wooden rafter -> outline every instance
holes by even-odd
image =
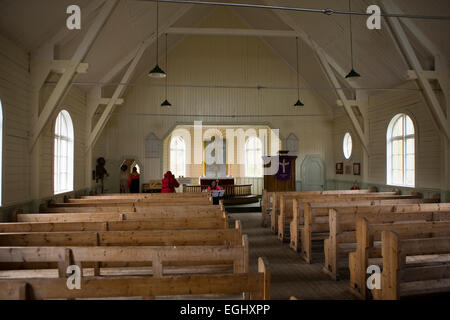
[[[181,7],[161,28],[158,35],[153,34],[139,45],[137,51],[133,50],[132,53],[135,52],[134,56],[119,84],[116,88],[110,101],[107,105],[96,125],[88,136],[87,147],[87,151],[89,151],[97,140],[100,134],[106,125],[114,110],[117,99],[121,98],[127,87],[124,83],[127,83],[133,75],[137,66],[146,50],[158,37],[166,32],[168,28],[169,28],[192,8],[192,5]],[[123,60],[125,61],[130,55],[128,54]],[[88,119],[88,122],[91,123],[92,119]],[[121,71],[118,68],[117,73]],[[108,75],[113,77],[113,74]]]
[[[446,116],[434,91],[429,81],[430,77],[429,71],[424,70],[404,29],[399,19],[400,18],[389,18],[387,21],[391,27],[394,34],[403,52],[405,58],[408,62],[415,76],[424,96],[428,106],[442,134],[448,139],[450,139],[450,130],[447,116]],[[439,57],[439,51],[433,46],[429,44],[432,42],[425,38],[424,34],[420,34],[419,37],[423,44],[431,46],[431,50],[430,53],[436,58],[438,54]],[[389,1],[384,1],[383,4],[386,9],[390,11],[399,10]],[[444,107],[448,115],[448,103]],[[444,91],[447,89],[441,85]],[[434,70],[437,72],[440,70]],[[411,26],[410,22],[408,25]]]
[[[106,22],[114,10],[118,3],[118,0],[108,0],[103,6],[100,12],[88,30],[82,41],[75,52],[70,62],[55,87],[44,107],[31,132],[30,148],[32,150],[39,136],[49,120],[53,112],[64,97],[73,79],[76,74],[80,64],[83,61]]]

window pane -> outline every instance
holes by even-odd
[[[392,150],[393,155],[399,155],[403,154],[403,140],[395,140],[392,142],[393,148],[393,152]]]
[[[414,177],[415,171],[413,170],[407,170],[406,173],[406,185],[413,186],[414,186],[415,182],[415,178]]]
[[[406,149],[406,153],[409,154],[414,154],[415,152],[415,141],[412,137],[412,139],[407,139],[406,142],[407,144]]]
[[[406,118],[406,133],[407,135],[411,135],[415,133],[414,130],[414,126],[412,121],[410,117],[409,116],[405,116]]]
[[[396,121],[393,127],[392,133],[392,137],[398,137],[403,135],[403,117],[399,117]]]

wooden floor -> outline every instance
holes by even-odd
[[[229,215],[231,220],[237,219],[241,220],[244,234],[247,234],[249,238],[250,262],[250,271],[255,272],[257,265],[257,257],[262,256],[266,257],[270,265],[272,274],[271,287],[271,299],[288,299],[292,296],[296,296],[299,300],[344,300],[353,299],[353,297],[347,290],[348,280],[334,281],[330,280],[322,271],[323,264],[318,263],[314,264],[308,264],[303,261],[297,253],[290,249],[288,243],[282,244],[275,235],[270,232],[268,228],[261,228],[261,213],[238,213]]]

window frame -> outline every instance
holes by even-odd
[[[351,158],[353,154],[353,139],[351,134],[349,133],[351,132],[346,132],[344,136],[342,145],[342,149],[344,156],[345,159],[347,160],[351,159]],[[352,145],[350,150],[348,156],[347,155],[348,141],[350,140]]]
[[[54,128],[53,149],[54,153],[53,158],[53,190],[55,195],[62,194],[74,191],[74,170],[75,152],[74,148],[75,144],[75,139],[73,121],[68,111],[66,110],[61,110],[56,118]],[[61,166],[61,158],[67,158],[66,171],[62,172],[60,168]],[[63,155],[60,149],[62,141],[66,142],[67,149],[65,154]],[[65,124],[67,132],[66,136],[61,133],[61,124]],[[66,183],[63,187],[61,184],[61,177],[64,173],[66,176]],[[64,121],[62,122],[58,123],[58,121]]]
[[[251,136],[247,138],[247,139],[244,146],[244,176],[247,178],[260,178],[264,177],[264,166],[262,157],[263,155],[263,145],[261,140],[256,136]],[[261,175],[251,175],[247,172],[249,172],[249,165],[248,152],[250,151],[257,152],[259,151],[261,158],[260,156],[261,166]],[[259,148],[258,147],[250,149],[249,148],[249,142],[253,140],[258,142]],[[256,162],[252,165],[256,167]]]
[[[416,166],[417,148],[416,135],[417,137],[416,125],[413,119],[409,114],[403,113],[399,113],[392,117],[387,128],[386,139],[386,185],[413,188],[416,186]],[[397,183],[393,181],[394,177],[394,170],[398,170],[393,168],[394,142],[397,141],[402,141],[402,151],[401,155],[402,159],[402,183]],[[393,132],[399,120],[402,120],[402,131],[400,135],[393,136]],[[408,168],[407,155],[413,154],[414,161],[414,165],[413,169]],[[407,119],[409,118],[413,127],[413,134],[407,134]],[[414,145],[414,153],[408,153],[408,141],[413,139]],[[407,184],[407,175],[408,171],[413,171],[413,184]]]
[[[186,142],[183,138],[182,136],[176,136],[176,135],[171,137],[169,144],[169,169],[175,177],[177,177],[181,176],[186,177],[187,169],[186,160],[187,150],[187,146]],[[174,160],[173,152],[182,152],[183,154],[184,162],[181,175],[178,169],[179,168],[173,168],[172,163],[173,158]],[[181,140],[183,147],[184,148],[176,149],[172,146],[172,144],[175,139],[177,139]],[[178,155],[176,155],[175,158],[178,158]]]

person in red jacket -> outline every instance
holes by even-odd
[[[133,172],[129,175],[128,184],[130,192],[131,193],[139,193],[140,181],[140,176],[138,172],[136,167],[134,167],[133,170]]]
[[[208,186],[208,192],[210,192],[218,190],[222,190],[224,189],[217,184],[217,183],[218,182],[214,180],[212,181],[210,186]]]
[[[162,181],[162,193],[175,193],[175,188],[179,187],[179,184],[175,177],[171,172],[172,171],[168,171],[168,172],[164,174],[164,178]]]

